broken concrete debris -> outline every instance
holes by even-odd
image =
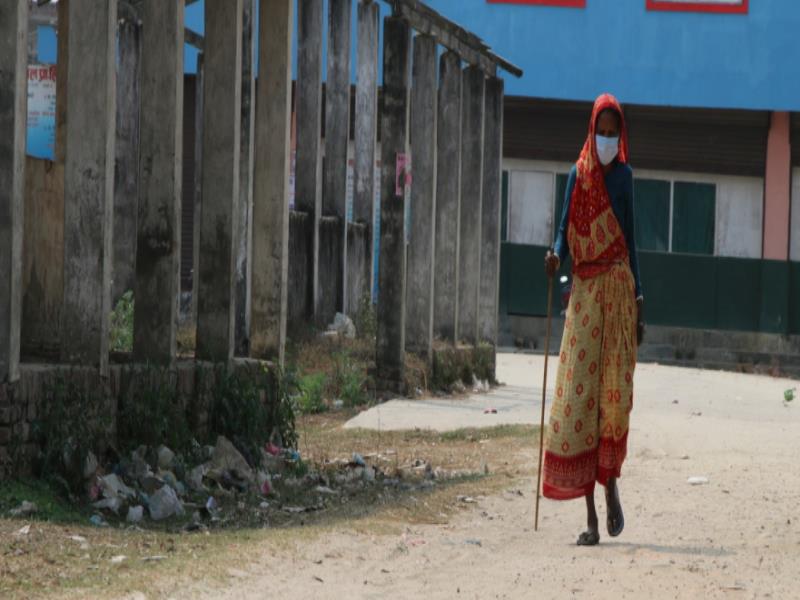
[[[27,501],[23,501],[20,506],[16,508],[9,511],[9,514],[14,517],[25,517],[29,516],[38,512],[38,508],[36,504],[32,502]]]

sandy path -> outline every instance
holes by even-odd
[[[206,588],[202,584],[185,591],[185,597],[228,598],[571,598],[800,598],[800,400],[787,407],[782,402],[783,390],[798,383],[754,376],[641,365],[636,374],[636,396],[629,455],[620,485],[627,527],[619,539],[604,537],[599,548],[578,548],[572,544],[585,519],[582,502],[557,503],[543,500],[540,532],[533,533],[533,484],[530,480],[522,483],[523,497],[511,492],[486,498],[446,526],[415,526],[403,536],[372,536],[350,533],[344,527],[313,543],[299,543],[295,552],[279,554],[265,547],[254,565],[235,571],[225,587]],[[536,381],[541,381],[542,358],[505,354],[500,361],[499,377],[514,387],[529,386],[530,410],[535,412]],[[709,477],[708,485],[691,486],[685,481],[694,474]],[[598,494],[601,521],[605,511],[602,494]],[[485,416],[475,410],[475,420]]]

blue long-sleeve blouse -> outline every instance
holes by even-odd
[[[631,167],[627,164],[616,162],[613,168],[605,176],[605,181],[611,202],[612,209],[624,233],[629,254],[630,265],[635,283],[635,291],[637,298],[642,296],[642,293],[634,231],[633,174]],[[566,194],[562,216],[555,243],[554,250],[563,264],[569,252],[568,240],[566,235],[569,217],[569,208],[577,176],[577,169],[574,165],[569,174],[566,189]]]

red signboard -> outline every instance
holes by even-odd
[[[487,0],[488,3],[518,4],[521,5],[534,5],[553,6],[575,8],[585,8],[586,4],[586,0]]]
[[[679,11],[716,13],[731,14],[747,14],[749,9],[749,0],[651,0],[647,0],[647,10],[662,11]]]

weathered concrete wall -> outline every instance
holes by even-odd
[[[316,314],[317,325],[324,326],[332,322],[336,312],[341,305],[336,300],[340,295],[337,291],[343,283],[342,269],[343,265],[342,257],[344,253],[344,237],[342,229],[343,220],[337,216],[322,216],[319,220],[318,272],[319,288],[318,304]]]
[[[63,202],[64,186],[64,165],[27,157],[26,164],[25,224],[23,252],[22,348],[25,354],[40,356],[57,356],[60,345],[60,319],[64,288],[64,206]]]
[[[139,175],[140,198],[138,203],[134,330],[133,352],[137,360],[169,364],[176,356],[176,339],[180,286],[180,259],[183,141],[183,83],[184,8],[182,3],[160,2],[149,0],[140,5],[144,24],[142,45],[141,164]]]
[[[320,249],[319,253],[320,265],[320,292],[317,310],[319,324],[328,324],[337,311],[344,310],[344,288],[346,257],[345,235],[346,224],[347,157],[349,134],[350,92],[351,0],[328,0],[329,11],[326,91],[325,148],[323,180],[322,218],[337,217],[336,223],[330,222],[320,226]],[[331,256],[325,255],[328,250],[337,252]]]
[[[399,183],[397,175],[400,158],[408,155],[407,127],[408,123],[410,41],[411,33],[408,23],[397,17],[387,17],[384,21],[383,109],[381,120],[381,194],[379,276],[376,361],[380,388],[402,391],[405,369],[405,304],[406,284],[405,199],[405,179],[402,174]]]
[[[61,355],[64,362],[98,366],[103,373],[107,372],[108,360],[111,268],[115,130],[117,1],[113,0],[98,4],[92,0],[69,0],[69,56],[81,58],[68,61],[67,101],[69,112],[66,128],[65,200],[64,219],[64,298],[62,320]]]
[[[264,368],[271,369],[272,364],[248,359],[235,359],[229,364],[187,360],[179,361],[166,371],[141,364],[111,365],[107,376],[102,376],[96,368],[71,366],[22,364],[19,380],[12,384],[0,383],[0,481],[11,475],[29,474],[38,450],[37,441],[34,436],[36,422],[44,417],[45,403],[53,397],[55,384],[68,384],[80,392],[97,399],[97,408],[109,422],[112,444],[118,430],[117,419],[124,404],[135,390],[155,389],[164,394],[175,393],[186,415],[190,429],[194,435],[201,439],[209,434],[209,419],[216,382],[226,373],[242,379],[254,377],[263,385]],[[276,394],[264,394],[261,401],[267,402]]]
[[[353,220],[364,225],[367,243],[371,244],[375,190],[375,159],[377,143],[377,129],[379,10],[378,3],[358,3],[357,50],[357,74],[355,120],[355,141]],[[349,254],[353,246],[360,247],[360,241],[347,239],[347,312],[352,315],[357,311],[365,294],[371,294],[373,277],[373,255],[371,250]],[[348,234],[354,230],[350,227]]]
[[[480,342],[485,342],[494,348],[497,342],[499,302],[501,211],[501,171],[504,85],[500,78],[489,78],[486,84],[485,107],[483,192],[481,214],[481,244],[478,313],[478,333]]]
[[[253,267],[250,348],[252,356],[284,362],[287,321],[289,250],[289,210],[288,206],[291,132],[292,42],[294,4],[293,0],[262,0],[260,6],[260,44],[259,79],[261,83],[257,90],[254,186],[252,263]]]
[[[113,229],[112,307],[125,292],[135,288],[135,268],[137,225],[139,194],[140,86],[141,45],[142,27],[136,20],[125,18],[120,20],[118,36],[117,97],[116,116],[116,133]],[[151,107],[159,98],[155,98],[150,101]]]
[[[289,246],[288,250],[289,262],[287,291],[288,295],[288,326],[291,331],[306,326],[310,321],[310,313],[309,304],[311,295],[309,271],[311,264],[309,257],[311,249],[307,241],[312,234],[313,220],[307,213],[298,211],[291,211],[289,219]]]
[[[235,224],[237,231],[235,303],[235,347],[234,351],[237,356],[245,356],[249,355],[250,335],[252,264],[250,260],[252,245],[253,170],[254,156],[255,64],[254,60],[255,20],[256,13],[255,0],[243,0],[242,31],[241,129],[240,150],[240,176],[239,199],[236,209]]]
[[[205,20],[206,26],[204,64],[202,200],[200,242],[197,339],[197,357],[209,360],[224,360],[232,357],[234,350],[234,325],[235,251],[237,244],[235,221],[240,189],[241,81],[242,42],[241,38],[242,0],[207,0],[205,4]]]
[[[478,337],[478,295],[480,276],[480,257],[481,217],[484,136],[483,138],[485,77],[483,72],[477,67],[469,66],[463,70],[462,107],[461,167],[461,194],[459,220],[458,305],[456,339],[460,341],[475,344]]]
[[[349,223],[347,237],[347,289],[346,294],[348,301],[348,314],[352,317],[356,316],[366,301],[371,303],[370,292],[370,278],[363,265],[371,262],[372,246],[371,227],[363,223]]]
[[[447,51],[440,57],[437,128],[437,170],[435,252],[434,307],[434,337],[454,343],[458,302],[459,209],[461,177],[461,100],[462,81],[459,55]]]
[[[435,38],[425,35],[417,35],[413,42],[412,82],[409,135],[412,159],[413,183],[411,187],[411,212],[407,270],[408,276],[406,306],[406,348],[430,359],[433,334],[434,243],[436,210],[436,150],[437,44]]]
[[[310,220],[309,227],[305,229],[307,237],[304,243],[308,245],[306,275],[310,278],[306,289],[310,299],[305,306],[310,317],[314,315],[318,297],[318,265],[317,261],[319,241],[318,221],[321,214],[321,191],[322,163],[320,138],[322,107],[322,70],[323,0],[298,0],[298,51],[296,106],[297,139],[296,154],[296,173],[302,175],[295,178],[295,209],[307,213]]]
[[[25,188],[25,164],[27,85],[27,53],[28,3],[22,0],[9,0],[0,5],[0,133],[0,222],[0,382],[17,380],[19,366],[21,323],[23,223]]]

